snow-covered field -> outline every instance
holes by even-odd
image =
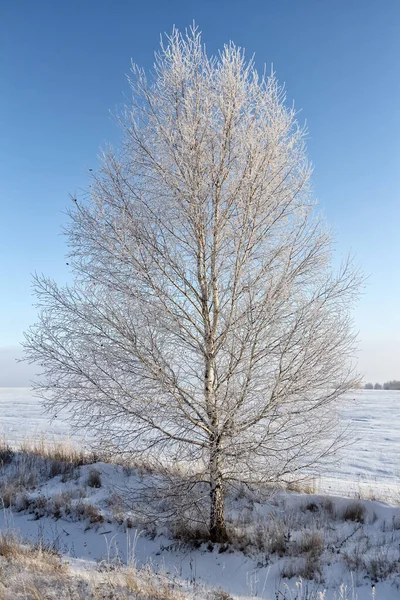
[[[364,390],[356,391],[343,402],[342,415],[343,423],[352,429],[352,444],[342,451],[329,472],[315,477],[313,483],[318,492],[336,494],[374,496],[389,500],[400,495],[400,464],[399,460],[400,438],[400,391],[377,391]],[[66,436],[73,436],[67,419],[59,415],[51,420],[44,412],[38,400],[28,388],[0,388],[0,431],[9,443],[17,444],[24,439],[35,439],[45,436],[49,438],[62,438]]]
[[[114,560],[117,555],[123,564],[133,557],[138,567],[150,563],[153,570],[163,572],[175,581],[182,582],[190,598],[215,598],[202,592],[224,587],[234,598],[307,599],[397,600],[400,596],[400,483],[398,459],[400,444],[400,392],[358,391],[343,403],[342,420],[353,428],[353,445],[345,450],[332,470],[315,480],[317,492],[331,496],[279,493],[266,504],[242,497],[232,509],[238,531],[251,531],[250,537],[259,540],[250,551],[240,549],[240,543],[231,551],[220,552],[218,548],[181,546],[164,530],[150,536],[140,529],[125,527],[128,512],[118,516],[116,490],[137,485],[135,473],[131,474],[116,465],[100,464],[95,466],[101,477],[101,488],[92,488],[87,484],[92,465],[81,467],[72,477],[57,476],[41,481],[30,490],[17,493],[10,505],[0,513],[0,530],[7,528],[20,530],[25,538],[35,540],[38,536],[58,546],[77,569],[85,568],[83,561]],[[72,434],[66,420],[59,417],[50,422],[38,402],[28,389],[4,389],[0,390],[1,430],[7,440],[16,446],[25,439],[36,439],[42,436],[59,439]],[[310,559],[315,566],[315,578],[321,582],[309,584],[313,589],[328,589],[324,596],[301,594],[296,587],[296,577],[288,581],[290,593],[281,580],[282,575],[307,565]],[[362,519],[346,518],[345,513],[353,501],[339,496],[387,499],[397,506],[366,499],[361,501],[365,514]],[[342,581],[347,585],[347,593],[338,591]],[[10,476],[6,474],[0,475],[0,486]]]
[[[45,414],[39,401],[32,392],[30,388],[0,388],[0,432],[10,444],[18,444],[26,439],[37,439],[44,435],[48,437],[61,438],[70,435],[71,431],[67,420],[60,417],[50,419],[49,415]]]
[[[317,489],[322,492],[327,492],[333,494],[360,495],[374,496],[388,500],[400,498],[400,463],[399,459],[400,445],[400,391],[378,391],[362,390],[355,392],[343,402],[341,414],[343,424],[350,427],[352,444],[342,451],[338,457],[337,464],[333,466],[330,472],[323,475],[317,483]]]

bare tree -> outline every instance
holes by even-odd
[[[400,381],[396,380],[392,380],[388,382],[385,382],[383,385],[383,389],[388,390],[400,390]]]
[[[124,139],[120,151],[106,150],[100,171],[94,175],[88,200],[75,201],[67,234],[76,282],[63,288],[44,276],[35,277],[35,288],[41,310],[38,322],[26,335],[27,360],[39,362],[44,372],[37,388],[51,410],[69,408],[79,426],[87,427],[104,442],[111,440],[121,451],[136,452],[187,464],[194,481],[209,485],[209,534],[213,541],[225,540],[224,497],[228,485],[239,480],[250,485],[279,480],[317,463],[335,449],[334,418],[337,400],[358,381],[349,362],[355,344],[349,311],[362,280],[347,259],[337,273],[331,268],[332,236],[317,213],[309,185],[311,170],[304,150],[305,129],[297,125],[295,109],[286,107],[284,93],[273,75],[260,79],[251,61],[246,63],[242,50],[231,43],[214,59],[207,56],[196,28],[183,36],[175,29],[156,58],[155,69],[150,81],[139,67],[132,67],[132,101],[119,119]]]

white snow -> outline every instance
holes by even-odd
[[[337,458],[337,464],[333,466],[329,473],[323,475],[317,483],[318,491],[335,494],[375,496],[387,500],[394,500],[400,498],[400,467],[399,460],[400,438],[400,391],[370,390],[360,390],[355,392],[343,402],[341,413],[343,423],[349,426],[352,431],[352,444],[343,450]]]
[[[352,429],[352,445],[342,450],[329,472],[315,477],[314,482],[317,492],[334,494],[375,496],[387,500],[396,499],[400,494],[400,465],[398,459],[398,453],[400,446],[400,391],[385,391],[362,390],[356,391],[344,400],[341,411],[343,423]],[[61,414],[54,418],[44,412],[39,401],[29,388],[0,388],[0,432],[9,443],[17,444],[24,439],[75,437],[68,422],[68,417]]]
[[[151,564],[153,569],[166,572],[191,585],[197,584],[223,588],[238,598],[255,597],[273,600],[280,582],[281,560],[266,561],[262,556],[246,555],[239,551],[219,553],[217,548],[210,552],[204,545],[197,549],[180,546],[164,535],[158,535],[153,539],[134,529],[125,530],[112,520],[112,512],[107,501],[118,487],[126,484],[127,476],[119,466],[99,464],[103,484],[100,489],[88,488],[84,485],[91,467],[81,467],[80,478],[62,483],[60,477],[55,477],[31,493],[49,498],[64,491],[84,487],[88,496],[83,502],[90,502],[100,509],[106,518],[104,523],[89,527],[87,521],[75,521],[65,518],[55,519],[46,515],[35,521],[31,513],[5,509],[0,514],[0,529],[7,527],[21,530],[24,537],[34,539],[40,536],[59,545],[60,550],[73,561],[77,559],[94,561],[114,559],[117,555],[124,563],[134,559],[137,565]],[[372,495],[398,502],[400,495],[398,457],[400,445],[400,392],[386,391],[358,391],[343,404],[342,418],[354,428],[354,445],[345,450],[333,470],[317,480],[318,492],[336,496]],[[68,422],[59,417],[52,421],[44,414],[37,400],[28,389],[4,388],[0,390],[0,407],[2,418],[2,430],[7,440],[16,445],[25,438],[34,438],[42,436],[61,438],[71,434]],[[346,545],[347,551],[352,552],[364,543],[361,534],[371,543],[370,552],[378,552],[380,542],[389,544],[384,551],[399,554],[400,534],[400,508],[383,502],[362,500],[367,512],[366,524],[359,528],[339,518],[337,524],[327,523],[326,535],[337,541],[356,529],[354,536]],[[328,587],[325,599],[330,600],[343,581],[348,587],[349,598],[353,598],[351,587],[355,585],[354,598],[366,600],[371,598],[371,582],[361,573],[351,575],[333,553],[331,567],[325,567],[330,576],[318,588]],[[307,528],[307,515],[303,508],[307,502],[319,502],[321,498],[298,494],[281,493],[272,505],[257,505],[257,515],[266,519],[272,509],[285,515],[306,514],[303,526]],[[400,598],[399,588],[386,582],[377,582],[375,600],[394,600]],[[338,497],[333,499],[335,511],[340,511],[350,500]],[[390,526],[398,519],[399,529]],[[292,580],[288,583],[294,590],[296,581]],[[131,484],[135,483],[133,474]]]
[[[82,501],[100,509],[105,519],[103,523],[90,525],[88,519],[77,520],[70,514],[57,519],[52,516],[35,517],[34,511],[19,512],[5,508],[0,514],[0,530],[7,528],[20,531],[25,539],[34,541],[39,538],[56,546],[74,566],[75,561],[119,561],[125,564],[134,564],[139,568],[149,564],[155,572],[165,573],[187,586],[225,589],[237,598],[254,598],[275,599],[277,589],[284,586],[280,574],[285,564],[294,560],[304,560],[291,555],[281,557],[254,550],[245,554],[237,550],[220,553],[218,544],[210,550],[205,543],[198,548],[181,544],[161,534],[149,537],[139,528],[126,529],[112,520],[112,508],[108,501],[116,489],[124,487],[136,487],[139,475],[127,475],[120,466],[100,463],[96,465],[101,475],[102,485],[98,490],[86,486],[91,466],[81,467],[79,478],[73,478],[63,483],[59,475],[30,493],[32,497],[50,499],[69,491],[75,502]],[[327,588],[326,599],[332,599],[343,582],[351,590],[354,583],[354,596],[349,594],[350,599],[366,600],[371,598],[371,582],[362,571],[352,574],[344,568],[344,553],[365,552],[382,559],[398,556],[400,539],[400,508],[373,501],[363,501],[366,513],[364,525],[345,520],[340,516],[349,503],[349,499],[335,498],[333,502],[335,517],[329,521],[322,509],[318,513],[306,508],[311,502],[322,506],[323,497],[280,492],[267,503],[255,503],[252,509],[252,517],[256,523],[270,528],[282,518],[290,527],[292,543],[306,532],[324,531],[325,540],[334,547],[323,563],[324,580],[320,585],[308,584],[321,590]],[[393,583],[377,582],[375,600],[396,600],[400,589]],[[240,499],[234,510],[245,515],[248,508],[246,499]],[[77,491],[85,491],[85,495],[81,501]],[[295,589],[296,579],[287,584]]]
[[[39,400],[35,395],[30,388],[0,388],[0,412],[1,416],[0,425],[0,432],[10,444],[15,445],[26,439],[32,440],[37,439],[43,436],[47,438],[62,438],[71,434],[71,430],[67,420],[61,417],[53,418],[45,413]]]

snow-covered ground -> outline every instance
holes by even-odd
[[[56,544],[75,566],[82,561],[114,560],[117,555],[124,564],[133,558],[139,567],[149,563],[155,571],[162,571],[190,588],[193,598],[205,598],[196,587],[210,589],[221,587],[237,598],[312,598],[304,594],[296,596],[296,578],[287,582],[293,592],[284,594],[282,572],[298,569],[310,557],[317,560],[316,579],[322,579],[318,589],[328,588],[323,599],[394,600],[400,599],[400,493],[398,455],[400,444],[400,392],[361,391],[344,401],[342,412],[343,422],[353,428],[353,445],[344,451],[332,471],[315,480],[317,492],[331,497],[280,492],[267,503],[249,502],[245,497],[232,509],[237,518],[236,527],[254,527],[253,537],[262,538],[267,545],[243,552],[239,547],[228,552],[220,552],[218,547],[178,545],[165,530],[149,536],[139,528],[126,528],[117,513],[114,491],[136,485],[135,473],[131,474],[117,465],[97,464],[102,484],[99,489],[88,486],[88,479],[92,466],[84,466],[72,477],[57,476],[42,482],[23,494],[0,513],[0,530],[7,528],[20,530],[25,538],[34,540],[39,537]],[[41,437],[62,438],[71,434],[67,421],[60,417],[50,422],[29,389],[0,389],[0,413],[2,417],[2,431],[6,439],[17,446],[23,440]],[[339,495],[389,498],[395,506],[379,501],[362,499],[364,515],[360,522],[344,516],[350,501]],[[341,583],[347,584],[347,595],[337,592]],[[82,504],[92,506],[88,514],[82,513]],[[277,535],[279,544],[271,550],[270,543]],[[373,587],[375,570],[377,574],[376,591]],[[276,595],[279,585],[283,594]],[[311,539],[313,548],[306,549]],[[283,543],[285,547],[281,552],[278,546]],[[394,569],[387,576],[385,569]],[[0,474],[0,485],[5,476]]]
[[[190,598],[209,598],[198,591],[222,588],[238,599],[257,598],[272,600],[277,598],[311,600],[397,600],[400,596],[400,508],[369,500],[358,501],[305,494],[276,492],[265,502],[243,494],[230,499],[227,517],[231,529],[232,546],[223,547],[206,543],[195,544],[174,540],[168,526],[157,529],[135,525],[133,509],[121,510],[125,494],[153,476],[126,470],[118,465],[100,463],[83,466],[66,475],[45,476],[40,457],[33,460],[17,454],[15,461],[5,466],[0,475],[1,491],[8,491],[13,482],[18,486],[28,471],[37,478],[37,482],[15,493],[9,506],[0,512],[0,530],[18,530],[25,540],[34,542],[39,538],[45,543],[58,548],[74,568],[86,561],[90,566],[99,563],[128,565],[134,563],[138,569],[150,565],[153,572],[165,574],[188,589]],[[299,572],[305,578],[315,578],[306,585],[311,590],[326,590],[325,596],[295,595]],[[89,483],[94,468],[100,476],[99,487],[92,487]],[[343,583],[348,591],[341,596],[337,593]],[[376,586],[376,596],[371,595],[372,584]],[[287,585],[293,592],[284,596]],[[13,474],[19,476],[14,482]]]

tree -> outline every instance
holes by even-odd
[[[392,380],[388,382],[385,382],[383,386],[384,390],[400,390],[400,381],[396,380]]]
[[[62,287],[44,276],[35,277],[35,288],[41,310],[37,324],[27,332],[25,344],[28,360],[39,362],[44,372],[36,387],[50,410],[71,409],[76,424],[87,427],[105,443],[111,440],[121,452],[138,452],[168,462],[176,458],[187,465],[192,493],[199,481],[209,486],[209,534],[213,541],[225,540],[224,499],[228,487],[239,481],[251,485],[281,480],[317,463],[335,449],[334,416],[338,399],[358,382],[349,362],[355,343],[349,309],[358,292],[361,278],[348,259],[336,273],[331,266],[332,243],[330,233],[317,213],[310,188],[311,169],[305,153],[305,129],[298,125],[294,108],[286,108],[284,93],[273,75],[260,79],[251,61],[246,63],[243,51],[231,43],[215,58],[207,57],[196,28],[184,36],[175,29],[156,59],[155,71],[150,80],[136,65],[131,79],[132,100],[119,118],[124,138],[119,151],[104,151],[101,169],[94,175],[88,199],[75,200],[66,233],[75,277],[74,285]]]
[[[372,390],[374,388],[373,384],[369,382],[370,383],[366,383],[365,385],[365,389],[370,390]]]
[[[376,390],[380,390],[382,389],[382,385],[379,383],[375,383],[374,388]]]

